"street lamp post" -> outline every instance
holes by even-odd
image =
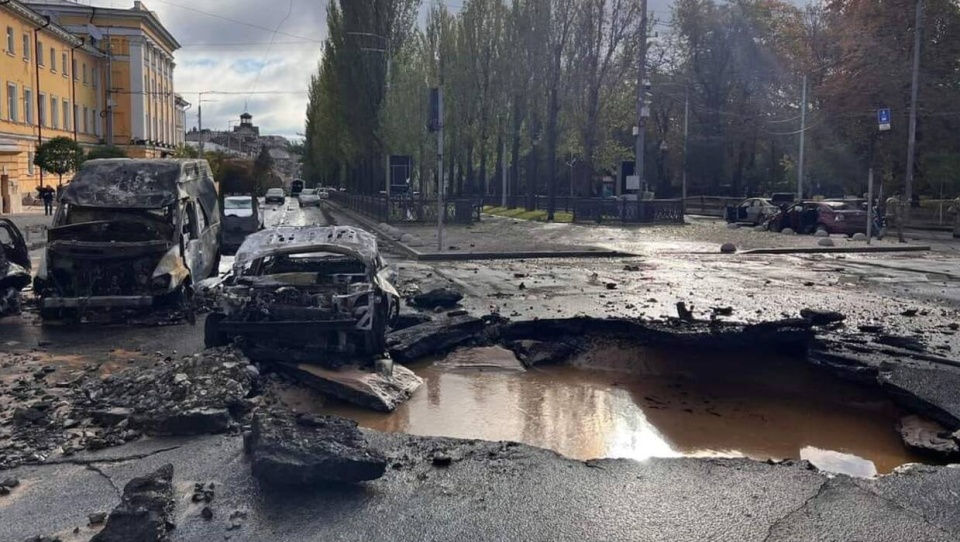
[[[206,100],[202,97],[206,94],[212,94],[216,91],[206,91],[198,93],[198,116],[199,142],[199,147],[201,155],[203,155],[204,149],[204,138],[202,120],[202,104],[206,102],[215,102],[219,100]]]

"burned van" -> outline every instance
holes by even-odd
[[[41,315],[47,319],[72,315],[87,309],[148,309],[159,305],[178,306],[192,293],[192,284],[218,272],[220,251],[220,214],[217,192],[208,163],[204,160],[156,160],[109,159],[87,161],[62,192],[52,228],[48,230],[48,245],[33,284],[40,301]]]
[[[289,361],[301,354],[311,357],[310,361],[334,365],[347,359],[364,358],[370,360],[383,356],[385,348],[385,332],[389,322],[399,311],[399,295],[390,282],[391,273],[378,252],[376,238],[364,230],[341,226],[327,227],[310,226],[272,228],[250,235],[237,252],[233,268],[214,293],[220,308],[207,317],[205,324],[205,343],[209,347],[222,345],[241,337],[257,356],[277,357],[276,361]]]

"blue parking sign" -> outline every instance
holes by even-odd
[[[877,114],[879,128],[882,131],[889,130],[891,127],[891,110],[887,108],[883,109],[878,109]]]

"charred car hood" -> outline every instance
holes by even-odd
[[[372,234],[352,227],[342,226],[324,227],[308,226],[306,227],[281,227],[264,230],[248,236],[236,254],[234,266],[238,270],[253,260],[273,254],[294,253],[308,251],[323,251],[350,256],[373,268],[377,267],[378,252],[376,239]]]

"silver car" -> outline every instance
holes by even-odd
[[[298,197],[300,207],[315,206],[319,207],[321,199],[317,189],[303,189],[300,193]]]

